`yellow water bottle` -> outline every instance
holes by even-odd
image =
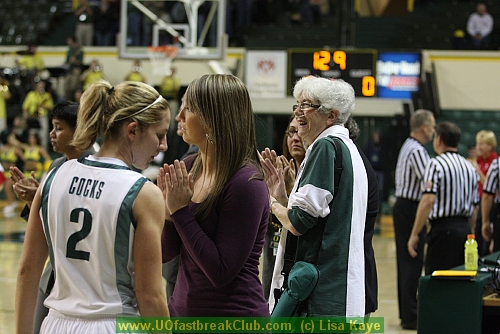
[[[477,271],[478,267],[478,245],[475,239],[475,235],[473,234],[468,234],[467,239],[465,243],[465,248],[464,252],[465,258],[465,265],[464,263],[465,270],[472,270]]]

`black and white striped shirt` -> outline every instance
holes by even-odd
[[[430,158],[428,153],[422,144],[410,136],[403,144],[399,153],[396,169],[395,179],[396,197],[417,201],[421,199],[422,194],[421,187],[421,182],[423,178],[426,166]]]
[[[436,194],[436,199],[433,205],[429,218],[431,220],[450,217],[471,217],[474,211],[474,207],[479,203],[479,196],[478,192],[479,176],[476,170],[466,159],[456,152],[444,152],[438,156],[430,159],[424,174],[424,180],[422,186],[423,193],[432,193]]]
[[[499,184],[499,158],[493,160],[488,170],[486,177],[486,179],[483,186],[483,192],[489,193],[490,194],[494,194],[497,192]]]

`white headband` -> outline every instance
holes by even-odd
[[[158,95],[160,96],[153,102],[147,106],[132,114],[124,117],[120,119],[115,120],[116,122],[119,121],[124,120],[131,117],[135,116],[146,110],[150,108],[161,101],[163,99],[162,95]]]

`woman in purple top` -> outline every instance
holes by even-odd
[[[170,216],[165,225],[162,237],[163,261],[168,261],[180,254],[179,271],[175,288],[169,303],[171,316],[270,316],[259,277],[258,267],[269,217],[269,199],[256,144],[254,118],[250,99],[246,88],[242,81],[231,75],[203,75],[194,80],[188,87],[183,99],[178,118],[184,141],[199,147],[199,152],[180,162],[176,160],[171,166],[165,165],[160,171],[158,183],[166,198],[167,212]]]

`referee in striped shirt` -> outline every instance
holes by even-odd
[[[419,233],[429,218],[431,227],[428,238],[428,244],[425,262],[425,274],[429,275],[436,270],[444,270],[464,264],[464,245],[468,234],[472,233],[476,217],[479,200],[478,188],[479,176],[474,167],[456,151],[461,135],[461,130],[456,124],[449,122],[444,122],[437,125],[433,146],[437,156],[429,161],[424,175],[422,199],[419,204],[416,217],[408,245],[408,250],[411,256],[416,257],[419,240]]]
[[[417,329],[417,289],[422,270],[424,258],[424,252],[425,232],[421,231],[419,244],[417,249],[418,257],[411,257],[408,252],[407,244],[411,233],[417,210],[418,204],[422,196],[421,185],[426,166],[430,158],[423,145],[432,140],[435,126],[435,120],[432,111],[421,109],[414,112],[410,120],[410,136],[403,144],[399,153],[396,169],[395,182],[397,199],[393,209],[393,215],[396,245],[398,284],[398,303],[402,329]]]
[[[483,186],[483,194],[481,200],[482,223],[482,227],[481,229],[484,240],[488,242],[493,238],[493,252],[500,250],[500,222],[498,218],[498,203],[495,203],[496,194],[500,189],[500,173],[499,169],[500,165],[500,158],[496,158],[491,164],[487,173],[486,179]],[[493,229],[491,228],[493,223]]]

